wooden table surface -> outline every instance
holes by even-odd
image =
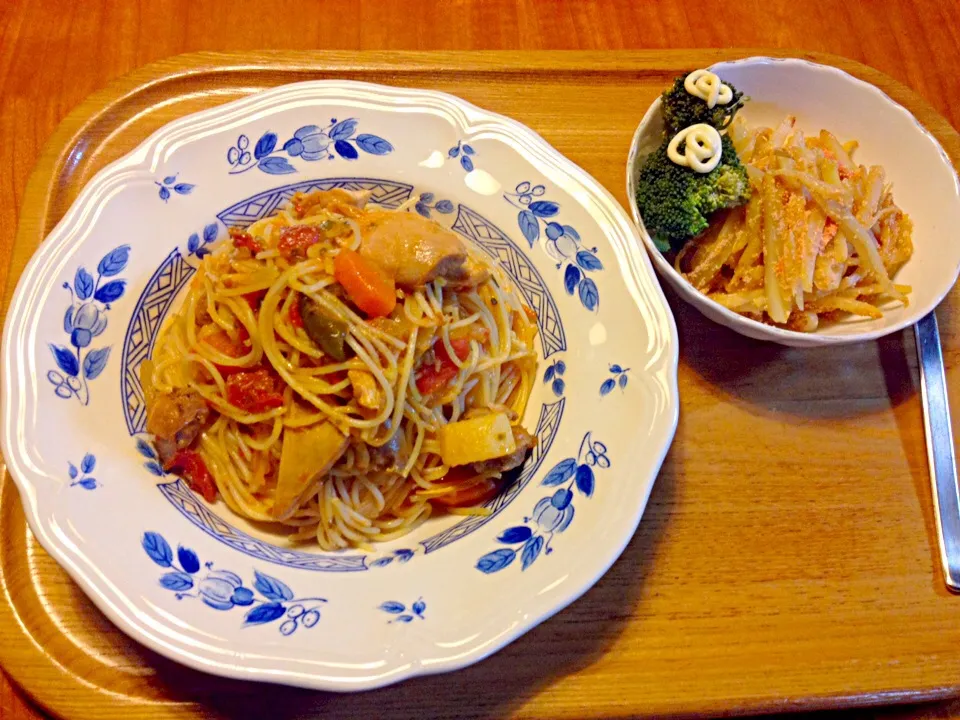
[[[60,120],[89,94],[136,67],[174,54],[201,50],[314,49],[523,49],[527,50],[680,48],[685,47],[774,47],[824,51],[846,56],[873,66],[915,89],[956,127],[960,127],[960,104],[950,101],[960,95],[960,16],[943,0],[748,0],[733,3],[713,0],[515,0],[445,0],[438,2],[379,0],[277,2],[178,0],[0,0],[0,198],[0,297],[6,295],[10,257],[24,187],[41,148]],[[930,706],[824,714],[821,718],[960,718],[960,702]],[[45,717],[0,673],[0,717],[12,720]]]

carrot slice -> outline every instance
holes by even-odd
[[[362,258],[357,252],[344,249],[334,259],[334,277],[347,293],[351,301],[362,311],[370,317],[380,317],[389,315],[397,304],[395,283],[375,265]]]

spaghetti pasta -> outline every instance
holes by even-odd
[[[454,233],[411,212],[367,207],[365,196],[336,190],[295,196],[289,207],[240,231],[204,257],[181,308],[162,328],[152,357],[140,368],[148,405],[148,426],[165,467],[177,472],[210,501],[219,495],[231,510],[251,520],[283,523],[293,540],[315,539],[322,549],[333,550],[393,539],[413,530],[439,508],[453,512],[484,512],[477,506],[500,490],[504,473],[520,465],[535,441],[520,425],[536,374],[536,319],[501,269],[470,253]]]

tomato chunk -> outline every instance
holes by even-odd
[[[451,359],[442,340],[437,340],[432,346],[437,362],[423,366],[417,371],[416,378],[417,388],[421,395],[429,395],[444,387],[458,375],[459,369]],[[462,361],[468,359],[470,351],[470,338],[465,337],[461,338],[452,338],[450,342],[458,359]]]
[[[245,328],[241,326],[238,332],[237,341],[232,340],[226,332],[220,331],[206,337],[202,341],[221,353],[233,358],[240,358],[248,352],[245,342],[250,338]],[[215,363],[215,365],[222,375],[226,377],[235,373],[242,372],[245,368],[229,365],[223,365]]]
[[[251,413],[260,413],[283,405],[283,397],[281,393],[277,392],[275,378],[265,367],[256,370],[239,372],[230,375],[226,381],[226,397],[228,402],[238,408]]]
[[[235,248],[245,248],[249,249],[251,253],[255,255],[263,250],[261,243],[248,233],[244,231],[234,228],[230,228],[229,234]]]
[[[213,503],[217,497],[217,489],[214,479],[205,464],[200,454],[195,451],[185,449],[177,452],[171,463],[171,470],[185,479],[190,489],[199,494],[208,502]]]
[[[305,259],[307,248],[319,242],[321,238],[318,228],[307,225],[284,227],[281,231],[277,248],[280,255],[289,261],[299,261]]]

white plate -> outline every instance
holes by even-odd
[[[875,339],[912,325],[934,309],[956,282],[960,268],[960,244],[956,240],[956,230],[960,225],[960,182],[948,156],[933,136],[910,113],[877,88],[838,69],[803,60],[758,57],[716,64],[711,69],[750,98],[741,113],[749,125],[776,126],[788,113],[797,116],[797,126],[810,136],[825,127],[843,141],[855,139],[861,143],[853,158],[861,164],[882,164],[893,187],[896,202],[914,221],[914,254],[895,277],[896,282],[913,286],[909,306],[891,304],[880,319],[851,317],[809,333],[782,330],[739,315],[700,294],[658,251],[646,231],[636,204],[636,177],[643,159],[661,143],[663,129],[659,97],[651,106],[636,130],[627,165],[627,187],[634,218],[640,227],[643,239],[658,271],[682,297],[709,318],[749,337],[799,347],[850,343]]]
[[[333,690],[357,690],[465,666],[495,651],[582,595],[616,559],[635,530],[677,422],[677,339],[674,323],[633,225],[608,191],[520,124],[440,93],[345,82],[313,82],[286,86],[172,122],[94,178],[39,250],[22,276],[9,313],[3,348],[3,451],[37,538],[103,611],[127,633],[165,656],[215,674]],[[221,503],[209,506],[158,467],[144,438],[144,405],[137,371],[163,319],[195,271],[196,255],[231,225],[244,225],[272,211],[295,191],[331,187],[370,189],[374,202],[393,208],[416,193],[419,211],[446,224],[502,262],[540,318],[542,363],[525,422],[540,439],[517,484],[493,502],[489,518],[434,518],[417,532],[369,552],[328,553],[283,547],[283,538],[234,517]]]

